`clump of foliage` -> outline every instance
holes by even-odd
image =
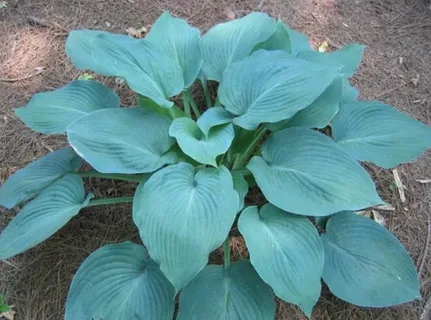
[[[431,129],[388,105],[375,101],[357,101],[358,93],[348,82],[361,62],[364,46],[355,44],[328,53],[313,51],[305,36],[262,13],[252,13],[240,19],[216,25],[201,37],[200,31],[166,12],[155,23],[144,40],[100,31],[80,30],[71,32],[66,43],[66,53],[77,68],[124,79],[137,96],[139,107],[120,107],[120,100],[112,90],[93,80],[77,80],[58,90],[36,94],[25,107],[16,109],[16,114],[31,128],[44,134],[66,134],[71,146],[51,153],[15,173],[0,189],[0,204],[9,208],[27,202],[0,235],[0,260],[8,259],[40,243],[58,230],[83,208],[96,205],[133,201],[133,218],[144,246],[128,242],[104,246],[89,256],[79,268],[72,282],[66,306],[65,320],[102,319],[173,319],[175,295],[180,294],[177,319],[273,319],[275,315],[275,297],[297,305],[308,317],[320,295],[322,278],[334,295],[353,304],[368,307],[387,307],[420,298],[418,277],[411,259],[401,244],[389,231],[370,219],[356,215],[353,211],[382,204],[371,178],[357,161],[367,161],[387,169],[411,160],[431,145]],[[85,195],[82,178],[94,176],[139,182],[133,198],[94,199],[92,194]],[[244,237],[251,259],[230,264],[229,232],[235,223]],[[257,185],[269,202],[262,207],[244,205],[245,196],[252,185]],[[203,86],[206,108],[196,105],[189,89],[197,80]],[[208,265],[208,255],[224,243],[224,265]],[[218,82],[217,99],[209,94],[207,81]],[[95,171],[78,171],[84,159]],[[175,105],[171,98],[182,94],[182,104]],[[331,136],[325,135],[321,129],[330,125]],[[313,221],[320,224],[324,230],[320,235]]]

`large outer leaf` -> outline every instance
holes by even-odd
[[[341,77],[337,77],[325,91],[309,106],[296,113],[292,118],[273,124],[268,124],[267,127],[271,130],[275,131],[290,127],[322,128],[326,127],[333,118],[339,109],[339,105],[343,92],[343,81]]]
[[[352,155],[357,160],[372,162],[379,166],[386,168],[390,168],[411,160],[415,158],[422,152],[431,146],[431,128],[414,119],[409,117],[392,107],[379,102],[373,101],[355,102],[351,101],[341,105],[340,110],[332,123],[332,132],[335,141]]]
[[[9,209],[22,202],[29,199],[37,194],[43,189],[53,183],[68,171],[74,171],[80,167],[81,163],[81,158],[74,152],[72,148],[68,147],[50,153],[43,157],[29,164],[29,165],[13,174],[3,185],[0,189],[0,205],[4,206]]]
[[[232,178],[228,170],[223,166],[217,169],[208,168],[197,170],[188,163],[180,163],[163,169],[153,174],[135,196],[133,211],[133,219],[139,229],[142,240],[154,260],[159,263],[162,271],[178,290],[194,278],[204,267],[207,263],[209,253],[221,245],[226,237],[235,218],[238,206],[238,194],[233,188]]]
[[[80,30],[70,32],[66,45],[66,52],[69,57],[76,68],[81,69],[89,69],[104,76],[114,76],[124,78],[127,82],[132,90],[150,98],[163,107],[170,107],[174,104],[167,99],[180,93],[184,87],[184,83],[182,71],[176,62],[158,50],[155,45],[146,40],[137,40],[124,35],[114,34],[100,31]]]
[[[342,67],[340,73],[346,77],[352,77],[356,71],[360,64],[365,49],[365,45],[356,44],[352,44],[342,47],[341,49],[331,52],[325,53],[321,53],[317,51],[302,51],[298,53],[297,57],[325,65],[332,65],[336,66],[341,65]]]
[[[216,159],[217,156],[226,152],[230,146],[235,136],[234,130],[232,124],[226,124],[222,126],[219,126],[211,130],[207,138],[192,119],[188,118],[178,118],[173,121],[169,129],[170,136],[175,137],[182,151],[195,160],[203,164],[208,164],[213,166],[217,166]]]
[[[270,204],[265,204],[259,212],[256,206],[246,208],[241,214],[238,224],[239,230],[244,237],[250,254],[251,262],[262,279],[272,287],[276,295],[286,301],[296,304],[310,317],[312,309],[320,296],[321,288],[321,277],[323,272],[324,260],[323,247],[317,231],[308,218],[291,214],[283,211]]]
[[[291,54],[296,55],[300,51],[312,50],[310,45],[306,36],[296,31],[291,29],[279,19],[277,22],[276,29],[270,38],[263,42],[255,46],[254,50],[262,49],[270,51],[277,50],[281,50]]]
[[[131,319],[171,320],[174,312],[174,301],[175,291],[173,287],[160,270],[158,265],[152,260],[147,258],[148,254],[144,247],[130,242],[104,246],[91,254],[79,268],[72,282],[66,304],[65,320],[78,320],[97,319],[110,320]]]
[[[407,302],[420,297],[418,276],[414,265],[410,257],[396,237],[377,223],[368,218],[362,217],[351,212],[340,212],[329,219],[326,228],[326,233],[321,236],[325,252],[325,263],[323,278],[332,292],[338,297],[346,301],[360,306],[371,307],[386,307]]]
[[[286,211],[302,215],[325,216],[341,210],[355,210],[383,203],[376,192],[374,184],[365,170],[343,149],[326,136],[313,130],[302,128],[289,128],[272,134],[262,147],[262,157],[253,157],[248,165],[248,169],[252,172],[258,185],[269,202]]]
[[[224,74],[218,90],[220,100],[227,110],[238,116],[232,120],[237,125],[248,130],[254,130],[260,123],[267,122],[271,123],[290,118],[298,111],[307,107],[328,87],[337,74],[338,69],[308,62],[304,60],[295,58],[284,51],[270,51],[260,50],[240,62],[234,64],[227,69]]]
[[[97,111],[77,120],[67,128],[67,133],[70,144],[78,154],[93,166],[97,171],[105,173],[125,173],[130,174],[151,172],[175,160],[172,154],[165,154],[175,141],[167,134],[172,120],[163,116],[137,108],[120,108],[116,109],[106,109]]]
[[[150,42],[162,52],[176,62],[181,67],[183,74],[184,84],[186,88],[192,85],[199,73],[203,62],[200,46],[200,30],[189,25],[186,20],[172,17],[169,12],[164,12],[156,21],[152,26],[150,31],[145,39]]]
[[[272,35],[275,30],[275,21],[266,14],[258,12],[253,12],[242,18],[228,22],[219,24],[210,29],[201,39],[201,48],[204,60],[202,68],[205,75],[208,80],[213,80],[220,81],[224,70],[231,64],[241,60],[248,56],[255,45],[266,40]]]
[[[119,99],[115,92],[101,84],[94,81],[78,80],[70,83],[64,87],[54,91],[39,93],[33,96],[29,102],[25,107],[15,109],[15,112],[27,126],[36,131],[47,134],[64,133],[68,125],[79,118],[99,109],[106,108],[114,108],[119,107]]]
[[[218,320],[222,319],[227,320],[237,320],[241,319],[254,320],[273,320],[275,316],[275,307],[274,296],[270,287],[261,280],[256,272],[248,261],[243,261],[232,264],[227,270],[221,266],[211,265],[206,266],[189,285],[182,290],[180,297],[180,305],[177,320]]]
[[[47,188],[36,198],[24,206],[18,214],[8,225],[0,235],[0,260],[5,260],[30,248],[40,243],[52,235],[63,226],[84,207],[88,204],[89,200],[92,196],[85,197],[82,179],[74,174],[68,174]]]

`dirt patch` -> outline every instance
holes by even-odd
[[[15,8],[16,0],[10,0],[6,9],[0,9],[0,79],[17,81],[0,81],[0,176],[2,180],[17,168],[64,144],[64,138],[57,136],[43,136],[25,128],[13,114],[12,109],[23,104],[36,92],[57,88],[78,77],[79,72],[73,69],[64,54],[64,29],[92,28],[124,33],[129,26],[136,28],[150,24],[166,9],[179,16],[188,18],[191,23],[206,31],[213,24],[256,10],[265,11],[304,32],[317,44],[327,40],[334,48],[350,43],[364,43],[368,46],[361,69],[353,82],[360,88],[360,98],[382,100],[426,123],[431,124],[430,92],[431,88],[431,13],[429,0],[290,0],[194,1],[178,0],[43,0],[20,0]],[[5,291],[10,302],[16,305],[17,319],[35,320],[62,319],[66,294],[74,273],[82,261],[94,250],[105,244],[128,240],[141,242],[131,220],[129,205],[86,209],[46,242],[23,254],[0,264],[0,291]],[[367,166],[377,183],[381,197],[396,207],[396,211],[384,215],[389,229],[395,233],[407,248],[420,271],[422,294],[425,300],[431,295],[431,260],[425,249],[428,235],[431,206],[431,184],[421,184],[417,179],[431,179],[431,152],[419,159],[398,169],[406,190],[406,201],[401,203],[397,189],[393,188],[393,177],[391,171]],[[389,309],[368,309],[355,307],[334,298],[325,287],[313,314],[313,319],[377,319],[381,320],[418,319],[426,301],[418,301]],[[88,179],[88,188],[98,196],[132,195],[134,186],[108,180]],[[278,319],[306,319],[297,308],[285,303],[278,303]],[[239,259],[247,256],[242,239],[236,236],[231,243],[234,258]],[[124,105],[132,105],[135,99],[122,87],[111,80],[105,82],[120,93]],[[47,26],[31,26],[28,22],[28,15],[50,22]],[[15,213],[2,210],[0,214],[0,229]],[[221,248],[210,259],[215,262],[221,262],[222,252]]]

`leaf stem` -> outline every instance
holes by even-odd
[[[244,176],[245,176],[251,175],[251,172],[246,168],[245,167],[241,168],[233,169],[232,172],[238,173]]]
[[[229,235],[228,235],[224,243],[224,267],[225,269],[229,268],[230,264],[230,248]]]
[[[119,174],[106,174],[95,171],[72,171],[74,172],[70,172],[70,173],[83,177],[103,178],[108,179],[112,179],[126,181],[142,182],[148,175],[146,174],[137,175]]]
[[[209,93],[208,84],[206,80],[205,81],[201,81],[204,93],[206,103],[208,108],[210,108],[214,105],[212,105],[212,101]]]
[[[190,119],[191,117],[191,113],[189,101],[187,96],[187,92],[185,91],[183,91],[182,97],[183,95],[183,100],[184,110],[186,114]]]
[[[197,118],[198,118],[202,115],[201,114],[192,96],[188,90],[185,93],[189,103],[190,103],[191,107]]]
[[[253,140],[241,156],[236,158],[235,163],[234,161],[233,169],[237,169],[243,167],[246,161],[247,161],[251,154],[254,150],[257,144],[265,133],[267,129],[263,126],[259,128],[258,128],[256,132],[255,137]]]
[[[108,198],[102,199],[90,200],[89,204],[86,206],[89,207],[101,205],[104,205],[122,203],[128,203],[133,202],[133,197],[119,197],[115,198]]]

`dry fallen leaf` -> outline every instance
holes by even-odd
[[[232,20],[235,19],[236,16],[233,10],[229,7],[225,7],[223,11],[223,12],[226,16],[228,20]]]
[[[392,170],[395,182],[396,185],[400,196],[401,202],[405,203],[406,199],[404,191],[404,187],[398,173],[397,169],[394,169]]]
[[[387,203],[380,205],[373,208],[375,209],[383,211],[395,211],[395,209],[391,204]]]
[[[105,25],[108,27],[112,26],[111,25],[111,23],[107,21],[106,20]]]
[[[417,179],[419,180],[415,180],[421,183],[422,184],[424,184],[431,183],[431,179],[423,179],[425,180]]]
[[[327,40],[324,41],[319,45],[318,50],[320,53],[323,53],[327,52],[328,48],[329,48],[329,44]]]
[[[0,1],[0,9],[7,8],[7,2],[5,1]]]
[[[127,34],[132,37],[137,38],[142,38],[147,34],[148,30],[146,27],[141,27],[137,29],[133,28],[134,27],[130,27],[126,29]]]
[[[417,73],[416,77],[412,78],[411,81],[414,85],[415,86],[417,86],[420,78],[420,75],[418,74]]]
[[[386,222],[383,216],[376,210],[371,210],[372,212],[372,217],[374,221],[385,227],[386,226]]]

